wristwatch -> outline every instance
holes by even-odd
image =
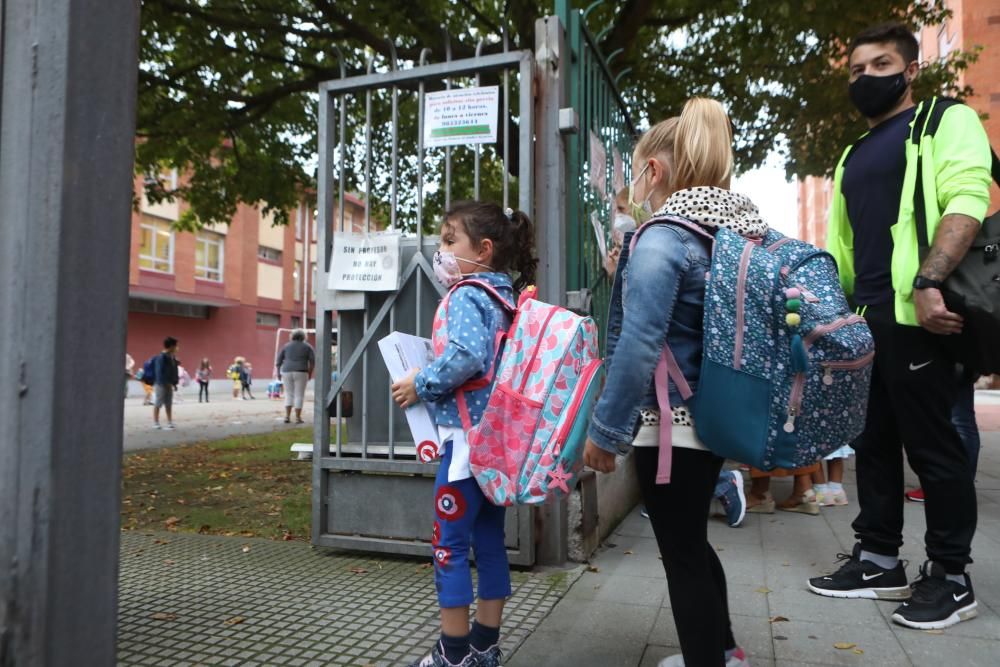
[[[917,275],[914,280],[912,285],[913,289],[918,290],[926,289],[930,288],[939,289],[942,287],[942,282],[919,275]]]

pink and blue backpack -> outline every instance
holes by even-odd
[[[852,312],[840,285],[836,263],[827,252],[772,230],[761,240],[751,240],[723,227],[712,236],[700,226],[684,218],[669,216],[650,220],[632,239],[633,247],[640,233],[651,224],[680,225],[713,245],[704,304],[703,355],[698,386],[693,394],[666,346],[654,376],[662,413],[669,414],[668,376],[689,406],[698,438],[715,454],[765,470],[808,466],[856,438],[864,428],[875,343],[864,319]],[[669,447],[662,447],[658,481],[669,481]]]
[[[487,377],[468,383],[456,392],[457,403],[470,448],[470,469],[484,494],[494,505],[537,504],[557,495],[569,495],[583,466],[582,457],[590,416],[603,383],[604,371],[598,348],[598,329],[593,319],[535,299],[536,291],[533,287],[523,292],[515,309],[490,285],[482,281],[464,280],[452,287],[435,313],[433,341],[435,354],[440,354],[447,343],[446,321],[449,297],[460,286],[472,284],[484,289],[514,314],[510,330],[497,335],[493,368]],[[492,382],[494,387],[478,425],[472,425],[463,393],[480,388]]]

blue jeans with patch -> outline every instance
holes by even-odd
[[[511,595],[510,572],[504,538],[505,507],[495,506],[483,494],[474,478],[448,482],[448,470],[451,462],[452,444],[450,440],[445,443],[435,483],[435,518],[432,541],[434,551],[435,581],[439,604],[442,608],[465,607],[474,601],[469,556],[470,547],[475,548],[478,577],[478,599],[483,600],[505,599]]]

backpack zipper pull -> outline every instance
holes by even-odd
[[[789,411],[788,416],[783,428],[784,432],[789,433],[793,433],[795,429],[795,421],[798,411],[796,408],[790,408]]]

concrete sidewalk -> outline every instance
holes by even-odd
[[[711,521],[709,535],[726,569],[731,612],[737,641],[749,652],[753,667],[794,667],[818,665],[877,665],[881,667],[997,667],[1000,659],[1000,432],[984,432],[978,477],[979,527],[973,547],[972,581],[979,605],[979,617],[938,632],[922,632],[901,627],[889,621],[896,604],[864,600],[839,600],[820,597],[805,590],[806,578],[835,569],[836,553],[849,551],[855,540],[850,525],[857,512],[853,465],[849,465],[847,491],[852,504],[846,507],[824,508],[818,517],[779,512],[773,515],[749,515],[744,525],[733,530],[720,521]],[[592,569],[585,572],[539,627],[505,664],[509,667],[654,667],[664,656],[680,653],[662,567],[650,525],[634,510],[592,560]],[[918,566],[926,559],[921,546],[925,525],[922,505],[907,503],[903,558],[909,559],[908,575],[915,578]],[[787,496],[791,480],[775,480],[773,487],[778,500]],[[834,644],[852,644],[850,648],[837,649]],[[911,472],[907,480],[915,487],[916,481]]]

